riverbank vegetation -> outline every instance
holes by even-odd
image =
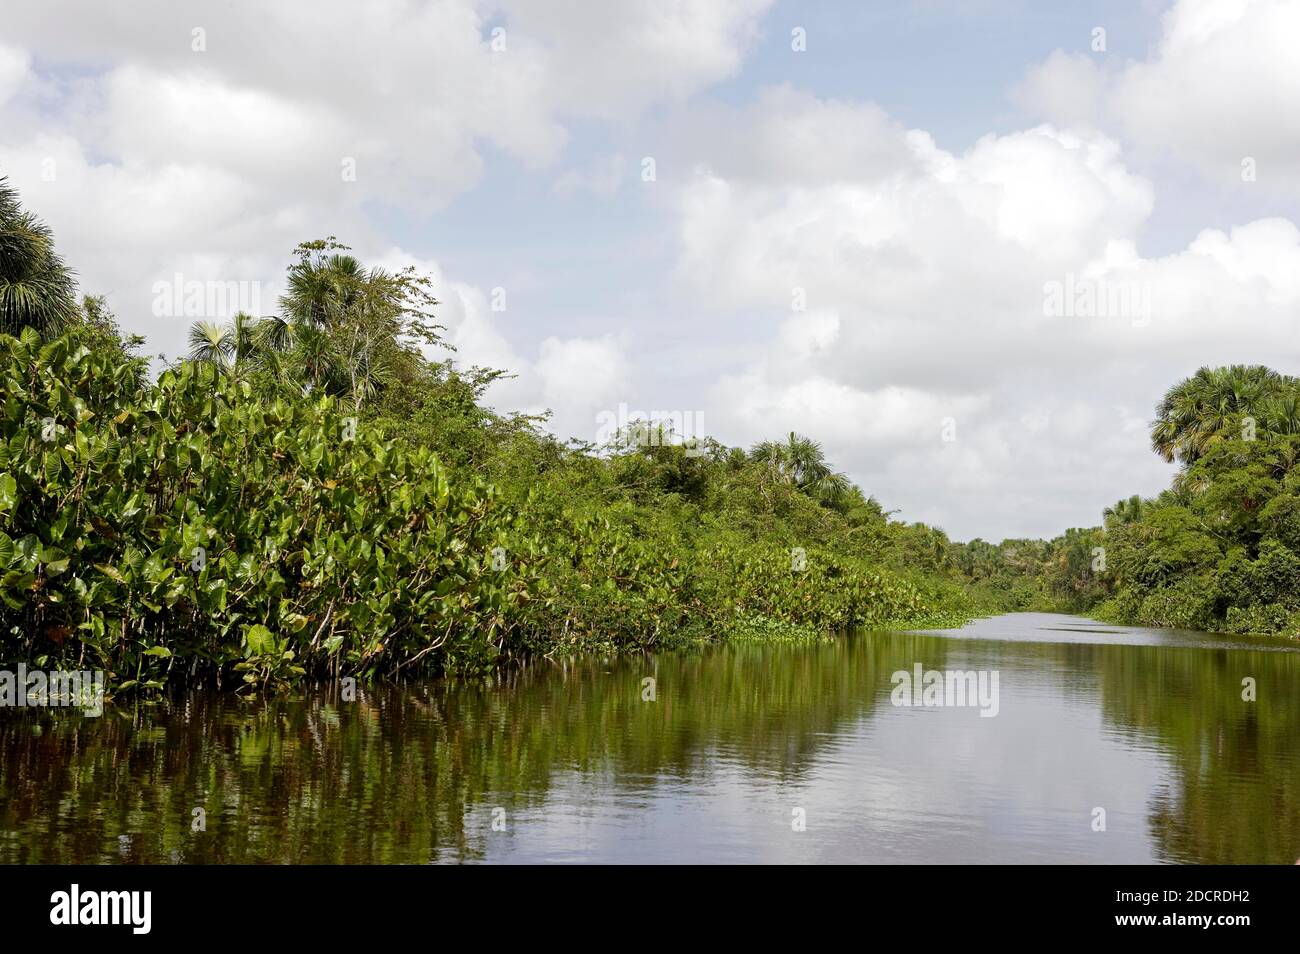
[[[0,595],[4,664],[104,670],[115,693],[159,689],[176,682],[273,687],[311,678],[484,671],[526,656],[666,647],[731,637],[803,638],[861,626],[953,623],[996,605],[941,566],[935,532],[898,523],[825,461],[817,442],[794,433],[747,449],[683,440],[663,424],[636,423],[603,447],[556,439],[533,417],[495,413],[483,396],[502,371],[459,367],[440,343],[433,288],[413,269],[394,273],[367,267],[331,238],[297,248],[276,315],[193,324],[189,355],[154,372],[100,298],[74,299],[74,285],[45,228],[0,186],[0,450]]]
[[[1202,369],[1170,388],[1158,406],[1151,437],[1153,451],[1180,466],[1169,488],[1151,498],[1129,497],[1105,509],[1101,526],[1072,530],[1052,541],[1006,541],[996,546],[978,541],[954,547],[953,565],[1003,595],[1008,608],[1053,609],[1089,613],[1112,622],[1294,637],[1300,633],[1300,380],[1262,366],[1237,366]]]

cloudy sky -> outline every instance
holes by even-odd
[[[159,282],[245,282],[269,312],[294,244],[332,233],[373,263],[416,264],[434,275],[457,360],[516,372],[490,395],[500,409],[551,410],[557,433],[594,441],[603,411],[689,411],[702,430],[733,446],[797,430],[822,441],[831,460],[902,518],[942,525],[956,538],[1055,535],[1067,526],[1096,524],[1106,503],[1166,485],[1170,471],[1148,451],[1146,425],[1164,388],[1204,364],[1252,361],[1300,373],[1300,0],[1131,0],[1047,5],[1026,0],[877,0],[871,3],[651,0],[230,2],[6,0],[0,31],[0,169],[49,223],[86,291],[106,294],[125,328],[149,336],[149,351],[180,355],[191,317],[159,305]]]

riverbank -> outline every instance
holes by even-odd
[[[988,608],[962,583],[909,567],[899,531],[855,487],[821,495],[784,470],[782,459],[720,446],[636,441],[600,452],[567,447],[524,421],[503,421],[470,402],[461,430],[449,435],[447,414],[398,422],[388,413],[359,414],[335,397],[300,397],[273,381],[203,361],[184,361],[150,382],[140,361],[75,332],[46,342],[27,331],[20,338],[0,337],[0,448],[0,549],[4,663],[103,672],[110,695],[208,684],[270,692],[306,679],[487,672],[530,657],[669,648],[697,641],[821,634],[894,623],[957,622]],[[428,372],[436,393],[457,392],[463,383],[452,372]]]

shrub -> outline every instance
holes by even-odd
[[[1295,635],[1297,631],[1297,620],[1294,613],[1285,606],[1275,603],[1245,607],[1229,607],[1226,616],[1225,631],[1233,633],[1251,635]]]
[[[0,583],[7,658],[104,668],[122,690],[138,684],[157,688],[178,665],[191,676],[238,671],[252,684],[310,674],[393,671],[436,650],[438,663],[473,669],[493,664],[510,634],[510,611],[529,591],[525,573],[492,570],[491,552],[502,540],[510,518],[495,511],[493,493],[483,484],[451,485],[432,454],[408,451],[339,414],[330,400],[262,403],[210,365],[189,364],[164,372],[156,386],[135,388],[129,366],[60,338],[44,346],[28,333],[21,339],[0,336],[0,360],[5,368],[0,423],[0,560],[8,566]]]

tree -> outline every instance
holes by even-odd
[[[394,385],[415,382],[422,374],[423,360],[418,345],[443,345],[437,332],[443,327],[432,322],[432,308],[439,304],[430,291],[431,281],[410,266],[395,273],[378,268],[366,268],[352,255],[342,254],[348,247],[331,238],[302,243],[295,251],[298,259],[289,269],[287,290],[280,300],[281,316],[259,322],[259,341],[265,352],[283,355],[281,362],[264,359],[282,379],[294,381],[306,392],[319,390],[351,401],[355,409],[373,402]]]
[[[846,498],[852,485],[844,474],[833,471],[826,462],[820,444],[791,431],[785,442],[765,441],[755,445],[750,454],[752,460],[766,466],[775,479],[793,485],[813,498],[829,505],[839,504]]]
[[[52,235],[48,227],[32,214],[22,209],[15,191],[4,178],[0,178],[0,331],[15,335],[26,326],[47,337],[57,334],[79,318],[73,274],[54,251]]]
[[[362,294],[367,278],[366,271],[354,256],[341,254],[324,255],[325,250],[345,248],[331,239],[304,243],[295,250],[300,259],[288,269],[287,290],[280,300],[281,312],[291,323],[323,329],[336,327],[345,320]]]
[[[223,325],[207,321],[197,321],[191,327],[189,334],[190,360],[215,364],[219,368],[234,374],[259,361],[263,353],[269,350],[264,344],[266,337],[261,330],[262,322],[240,311],[230,322]]]
[[[226,367],[233,345],[230,332],[227,327],[215,322],[203,321],[196,321],[189,330],[190,360],[214,364],[223,369]]]
[[[76,338],[90,350],[111,353],[124,364],[134,366],[138,385],[143,387],[147,379],[147,362],[135,354],[147,339],[137,334],[124,335],[105,297],[88,295],[83,297],[76,321],[68,325],[65,333]]]
[[[378,268],[365,268],[355,257],[337,252],[345,247],[332,238],[303,243],[294,251],[298,259],[289,269],[286,293],[280,298],[280,314],[256,318],[240,313],[228,325],[196,321],[190,332],[190,360],[209,362],[235,375],[254,370],[273,386],[305,394],[324,393],[350,402],[355,410],[371,404],[400,383],[407,394],[424,381],[426,363],[418,344],[442,344],[430,310],[438,303],[429,290],[429,279],[409,267],[393,274]]]
[[[1141,519],[1144,509],[1144,502],[1139,495],[1134,495],[1128,498],[1120,500],[1103,511],[1103,518],[1104,524],[1107,529],[1136,522]]]
[[[1300,435],[1300,387],[1293,387],[1262,404],[1260,426],[1274,433],[1284,435]]]
[[[1286,415],[1286,399],[1295,397],[1300,382],[1263,366],[1234,365],[1212,369],[1205,366],[1169,390],[1157,407],[1157,417],[1152,429],[1152,448],[1167,461],[1194,462],[1214,443],[1226,437],[1241,437],[1245,417],[1253,417],[1257,427],[1266,427],[1271,416],[1280,419]]]

